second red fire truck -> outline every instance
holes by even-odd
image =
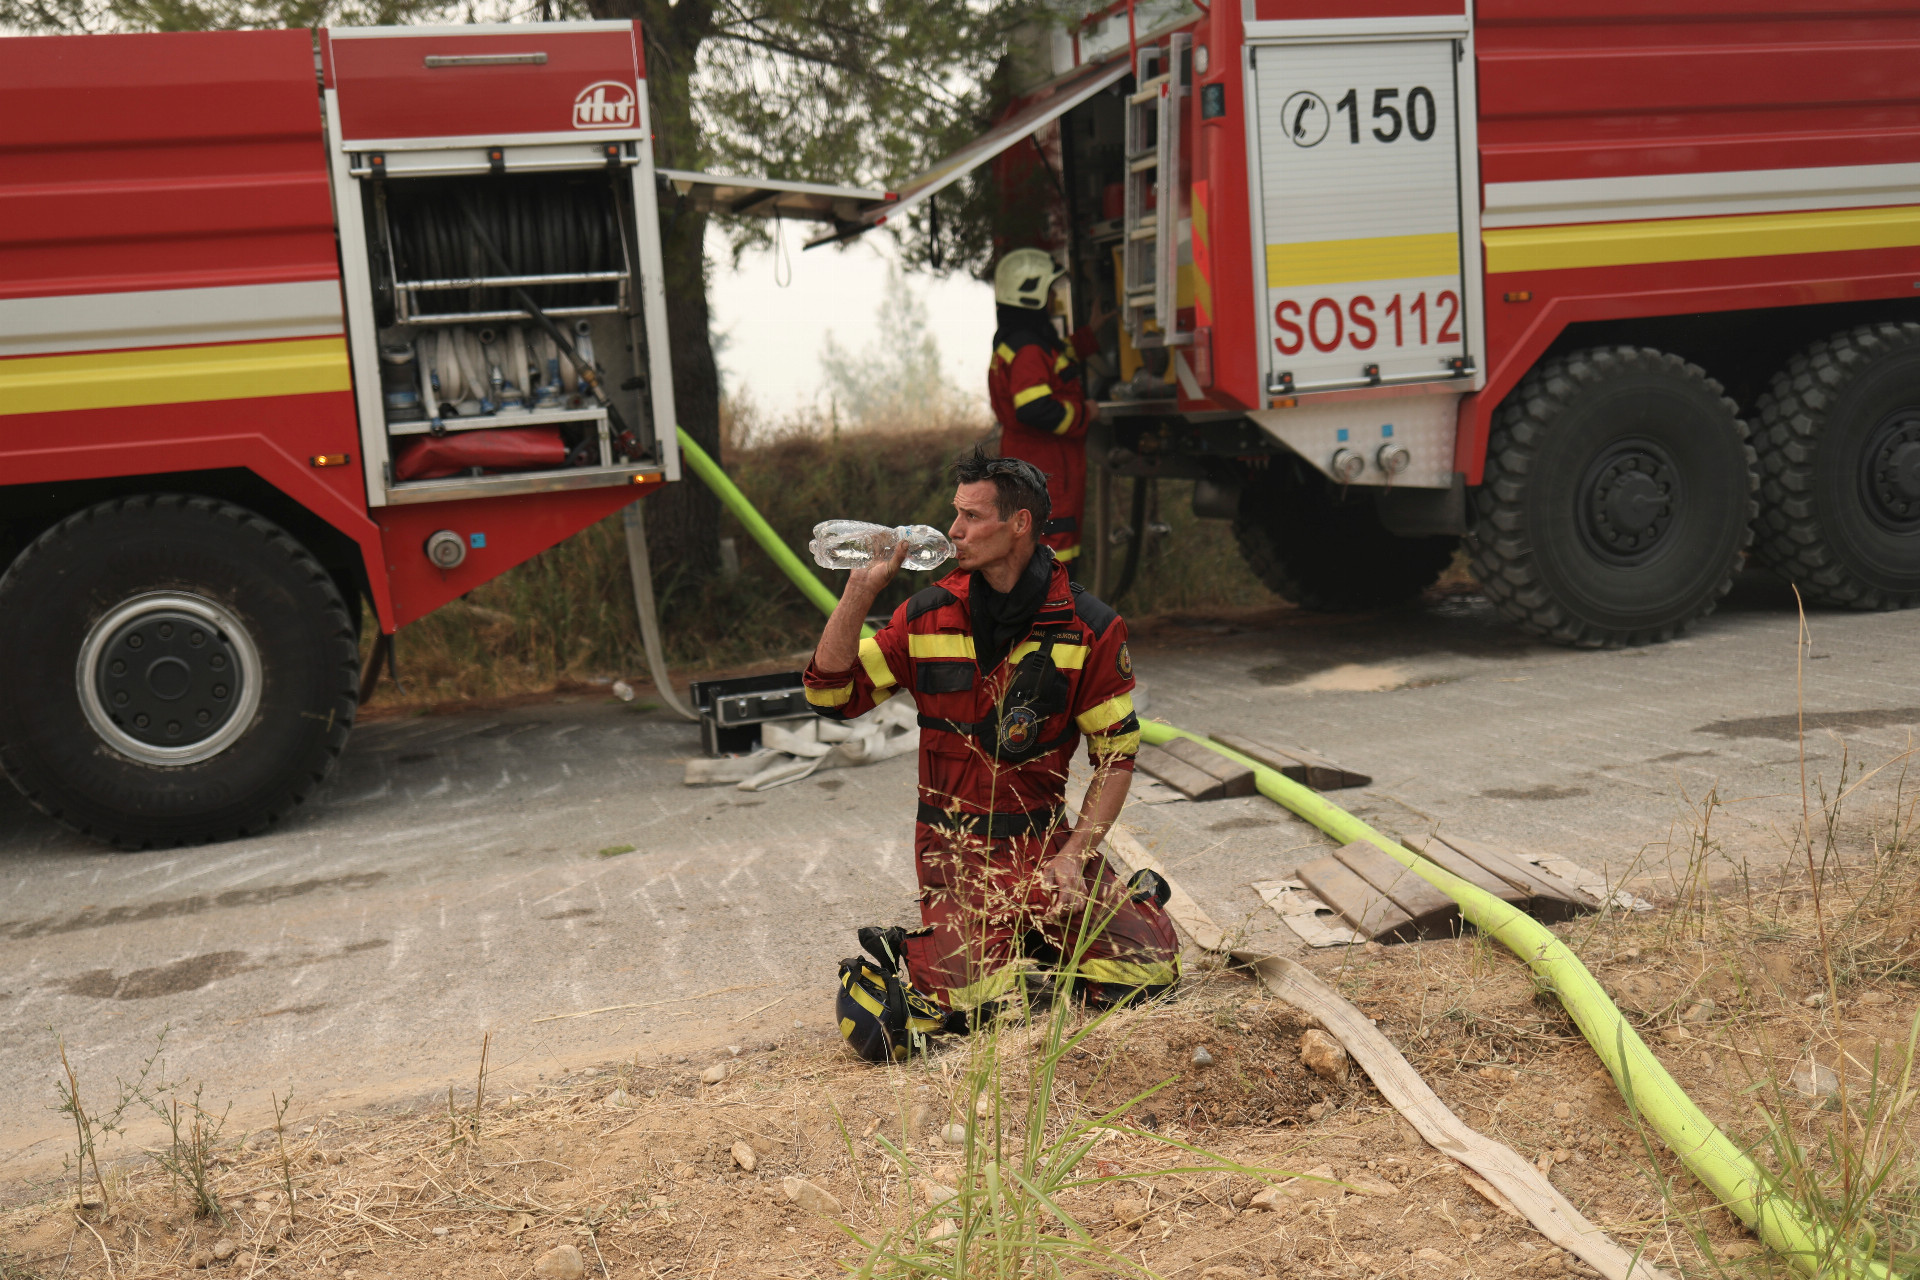
[[[1305,0],[1122,0],[1063,30],[1034,28],[1009,60],[1019,99],[995,131],[833,232],[839,238],[908,213],[981,164],[995,163],[1010,241],[1041,242],[1071,263],[1073,323],[1103,304],[1123,312],[1092,387],[1109,420],[1090,446],[1110,475],[1192,479],[1198,513],[1232,519],[1248,564],[1280,595],[1315,609],[1365,608],[1409,597],[1434,581],[1463,539],[1488,596],[1528,632],[1575,645],[1639,644],[1671,637],[1714,608],[1748,554],[1796,584],[1809,603],[1876,610],[1920,603],[1920,5],[1904,0]]]

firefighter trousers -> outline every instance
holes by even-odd
[[[1084,879],[1093,905],[1049,921],[1045,915],[1055,904],[1055,895],[1041,885],[1041,868],[1066,842],[1069,832],[1060,822],[1046,833],[991,840],[922,822],[916,828],[916,859],[923,930],[904,939],[911,986],[934,995],[948,1008],[970,1010],[1014,993],[1026,974],[1053,975],[1072,968],[1078,992],[1097,1006],[1156,995],[1175,985],[1179,971],[1178,941],[1170,918],[1156,901],[1134,902],[1103,857],[1093,860]]]

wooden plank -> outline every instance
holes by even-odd
[[[1220,781],[1225,787],[1224,797],[1230,798],[1257,794],[1256,777],[1252,769],[1190,739],[1177,737],[1162,745],[1162,749],[1172,756]]]
[[[1609,1280],[1672,1280],[1663,1271],[1613,1241],[1550,1183],[1545,1174],[1509,1147],[1475,1131],[1450,1111],[1381,1031],[1367,1017],[1312,972],[1290,960],[1235,951],[1233,960],[1251,968],[1270,993],[1314,1017],[1337,1039],[1395,1109],[1410,1122],[1425,1141],[1491,1183],[1547,1240],[1577,1257]]]
[[[1336,857],[1327,856],[1302,865],[1294,873],[1303,884],[1344,919],[1350,926],[1370,940],[1411,927],[1412,919],[1383,892],[1359,876]]]
[[[1404,941],[1426,937],[1451,936],[1458,931],[1458,906],[1451,898],[1369,842],[1358,841],[1336,850],[1334,856],[1356,874],[1384,893],[1409,917],[1411,923],[1395,932],[1395,940]]]
[[[1291,780],[1319,791],[1324,791],[1372,785],[1372,777],[1348,769],[1297,746],[1276,744],[1243,735],[1216,732],[1210,735],[1214,740],[1279,772]]]
[[[1136,759],[1136,766],[1194,801],[1224,798],[1226,791],[1225,783],[1185,762],[1158,747],[1148,744],[1141,744]]]
[[[1501,900],[1524,909],[1532,895],[1528,891],[1500,878],[1450,847],[1438,838],[1415,841],[1403,839],[1402,843],[1441,867]]]
[[[1488,843],[1451,835],[1441,835],[1436,837],[1486,870],[1526,891],[1530,897],[1525,909],[1536,918],[1549,923],[1565,920],[1598,910],[1598,902],[1578,888],[1541,871],[1508,852]]]

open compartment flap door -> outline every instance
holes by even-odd
[[[866,208],[891,201],[892,193],[880,190],[783,180],[717,175],[660,168],[659,175],[669,184],[670,192],[694,212],[742,217],[775,217],[824,221],[837,224],[853,220]]]
[[[1108,63],[1080,68],[1036,92],[1036,97],[995,127],[930,168],[896,187],[896,199],[864,207],[855,218],[838,222],[834,233],[807,243],[807,248],[852,238],[912,208],[1129,74],[1124,58]]]

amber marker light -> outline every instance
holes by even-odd
[[[311,466],[315,468],[324,468],[344,466],[350,462],[350,455],[343,453],[336,454],[323,454],[313,455],[310,459]]]

